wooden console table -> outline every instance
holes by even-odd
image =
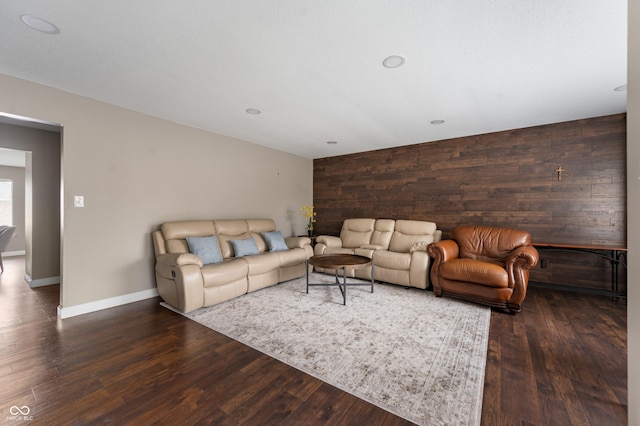
[[[627,248],[620,246],[591,245],[569,244],[545,243],[532,243],[532,245],[541,251],[551,251],[582,252],[596,255],[609,261],[612,267],[611,282],[611,290],[603,293],[601,290],[581,288],[580,291],[611,296],[615,299],[619,297],[626,298],[626,291],[619,291],[619,266],[622,265],[626,270],[627,266],[626,262],[627,260]],[[568,286],[562,286],[562,289],[572,289]],[[558,287],[556,284],[554,287]]]

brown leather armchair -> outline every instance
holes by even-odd
[[[458,226],[452,230],[452,239],[429,244],[428,254],[435,259],[430,273],[434,292],[437,297],[445,295],[488,305],[494,307],[505,309],[513,314],[519,312],[526,296],[529,272],[538,262],[538,251],[531,245],[530,234],[519,230],[480,226]]]

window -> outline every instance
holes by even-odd
[[[0,225],[13,225],[13,181],[5,179],[0,179]]]

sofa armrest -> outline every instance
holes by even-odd
[[[201,272],[203,264],[201,259],[197,255],[189,253],[168,253],[157,256],[155,270],[158,290],[160,295],[165,301],[183,312],[189,312],[201,307],[204,305],[203,278]]]
[[[529,274],[530,269],[537,265],[539,256],[538,251],[532,246],[526,245],[515,248],[506,260],[506,268],[509,280],[509,286],[514,291],[508,303],[518,306],[525,300],[527,290]]]
[[[457,243],[453,240],[441,240],[443,241],[436,242],[429,244],[427,248],[427,252],[435,261],[434,266],[436,264],[443,263],[451,259],[459,258],[459,247]]]
[[[203,266],[202,260],[197,255],[190,253],[166,253],[168,254],[163,254],[157,257],[156,262],[158,264],[162,264],[168,266],[198,265],[201,269]]]
[[[339,248],[342,247],[342,240],[339,238],[341,237],[325,235],[321,235],[316,238],[316,243],[321,243],[325,245],[327,247],[335,247]]]
[[[425,246],[425,250],[412,250],[409,256],[411,256],[409,273],[410,285],[413,287],[425,289],[429,287],[429,275],[431,259],[427,253]]]
[[[307,245],[311,245],[311,239],[307,237],[288,237],[284,239],[286,243],[288,248],[292,249],[293,248],[303,248]]]
[[[539,255],[537,250],[532,246],[526,245],[524,246],[520,246],[513,250],[506,260],[505,265],[509,279],[509,286],[512,288],[520,286],[526,286],[530,269],[537,265]]]
[[[521,246],[512,251],[506,261],[507,269],[530,269],[536,266],[538,262],[539,253],[534,247],[529,245],[524,245],[526,246]]]
[[[443,291],[440,283],[438,271],[439,267],[448,260],[459,258],[459,245],[453,240],[440,240],[442,241],[432,243],[428,245],[427,250],[428,255],[434,259],[430,272],[431,283],[433,287],[434,294],[439,297],[443,294]]]

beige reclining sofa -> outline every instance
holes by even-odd
[[[256,290],[306,275],[306,260],[314,254],[308,237],[297,237],[283,238],[272,219],[239,219],[235,220],[200,220],[164,223],[152,236],[156,258],[155,274],[158,291],[164,301],[182,312],[189,312],[201,307],[210,306]]]
[[[435,222],[408,220],[375,219],[367,218],[344,219],[339,238],[335,236],[322,235],[317,237],[314,249],[314,254],[354,254],[366,256],[373,259],[374,267],[374,278],[378,281],[425,289],[429,286],[429,274],[430,258],[427,253],[427,247],[431,242],[440,241],[442,233],[438,231]],[[371,275],[370,267],[347,272],[353,277],[371,280]],[[316,268],[316,271],[334,274],[335,270]]]

